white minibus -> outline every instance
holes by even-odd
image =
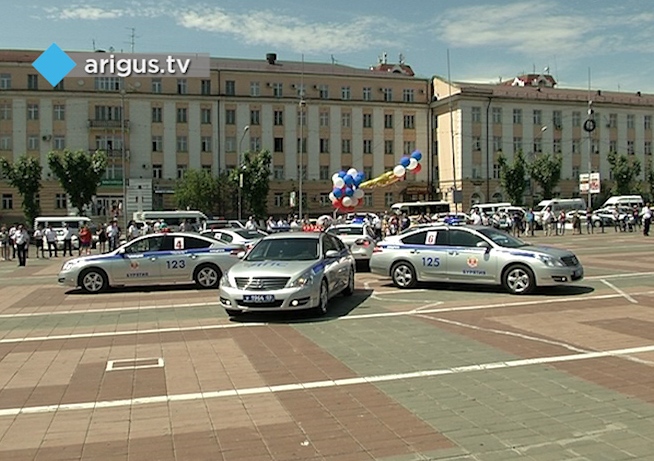
[[[199,231],[204,228],[204,224],[207,220],[207,216],[203,213],[199,211],[189,210],[177,210],[173,211],[147,211],[135,212],[133,215],[133,219],[138,225],[147,222],[153,224],[158,221],[163,220],[167,226],[172,231],[178,231],[181,223],[186,222],[191,224],[191,228]]]
[[[608,198],[601,208],[621,208],[625,207],[632,208],[636,206],[641,209],[644,205],[644,201],[641,195],[624,195],[622,196],[613,196]]]

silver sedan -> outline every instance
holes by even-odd
[[[63,286],[78,287],[89,293],[99,293],[111,286],[124,285],[151,285],[194,282],[201,288],[217,288],[224,272],[239,261],[238,256],[245,248],[240,245],[228,245],[214,239],[190,233],[162,233],[143,236],[135,239],[106,254],[75,258],[65,262],[58,276],[58,283]]]
[[[260,240],[241,261],[224,274],[220,286],[220,303],[230,317],[246,312],[290,311],[314,308],[319,315],[326,314],[330,299],[340,293],[349,296],[354,292],[355,261],[348,249],[338,238],[327,233],[301,232],[271,234]]]
[[[582,265],[572,252],[551,247],[532,246],[500,230],[481,226],[431,226],[388,238],[378,243],[370,261],[371,272],[390,277],[398,288],[412,288],[420,281],[444,281],[475,284],[501,284],[509,292],[515,294],[527,294],[538,286],[556,286],[582,280],[584,272]]]
[[[369,261],[373,251],[376,241],[374,232],[370,226],[366,224],[354,224],[348,224],[336,225],[329,228],[328,232],[339,237],[349,248],[356,260]]]

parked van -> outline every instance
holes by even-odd
[[[644,205],[644,201],[641,195],[624,195],[622,196],[613,196],[608,198],[601,208],[621,208],[625,207],[632,208],[636,206],[641,209]]]
[[[135,212],[133,215],[133,219],[137,224],[148,222],[153,223],[160,220],[164,221],[169,229],[174,232],[178,231],[181,223],[186,222],[190,223],[193,229],[199,231],[204,228],[204,224],[207,220],[207,216],[203,213],[199,211],[189,210],[176,210],[174,211],[147,211]]]
[[[508,202],[503,202],[499,203],[492,203],[476,204],[471,207],[469,214],[472,214],[475,210],[480,214],[491,215],[497,212],[501,208],[510,207],[513,205]]]
[[[67,224],[69,228],[74,232],[71,240],[72,249],[79,249],[79,242],[78,237],[79,229],[86,225],[91,225],[91,219],[84,216],[61,216],[59,217],[37,217],[34,222],[34,229],[41,227],[41,229],[46,229],[51,225],[56,234],[56,244],[58,249],[63,250],[65,226]],[[47,248],[45,234],[43,238],[45,247]]]
[[[553,199],[543,200],[533,209],[534,213],[534,220],[538,226],[542,226],[542,216],[546,208],[549,208],[556,218],[557,218],[561,211],[567,213],[571,211],[586,211],[586,201],[582,198],[571,198],[569,199]]]

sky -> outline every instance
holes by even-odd
[[[102,0],[34,0],[22,2],[4,0],[0,17],[0,49],[45,49],[54,42],[67,51],[89,51],[99,49],[130,52],[131,37],[134,33],[134,51],[141,53],[208,53],[215,57],[262,59],[272,51],[283,61],[331,62],[361,68],[375,65],[382,54],[387,53],[389,64],[398,62],[400,53],[419,77],[438,75],[456,81],[491,83],[510,79],[522,73],[543,72],[547,67],[562,88],[579,88],[612,91],[654,93],[654,2],[639,0],[544,0],[540,1],[462,0],[219,0]]]

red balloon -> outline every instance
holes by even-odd
[[[416,167],[412,170],[408,170],[411,171],[415,174],[419,173],[421,171],[421,167],[422,168],[420,163],[418,163]]]

